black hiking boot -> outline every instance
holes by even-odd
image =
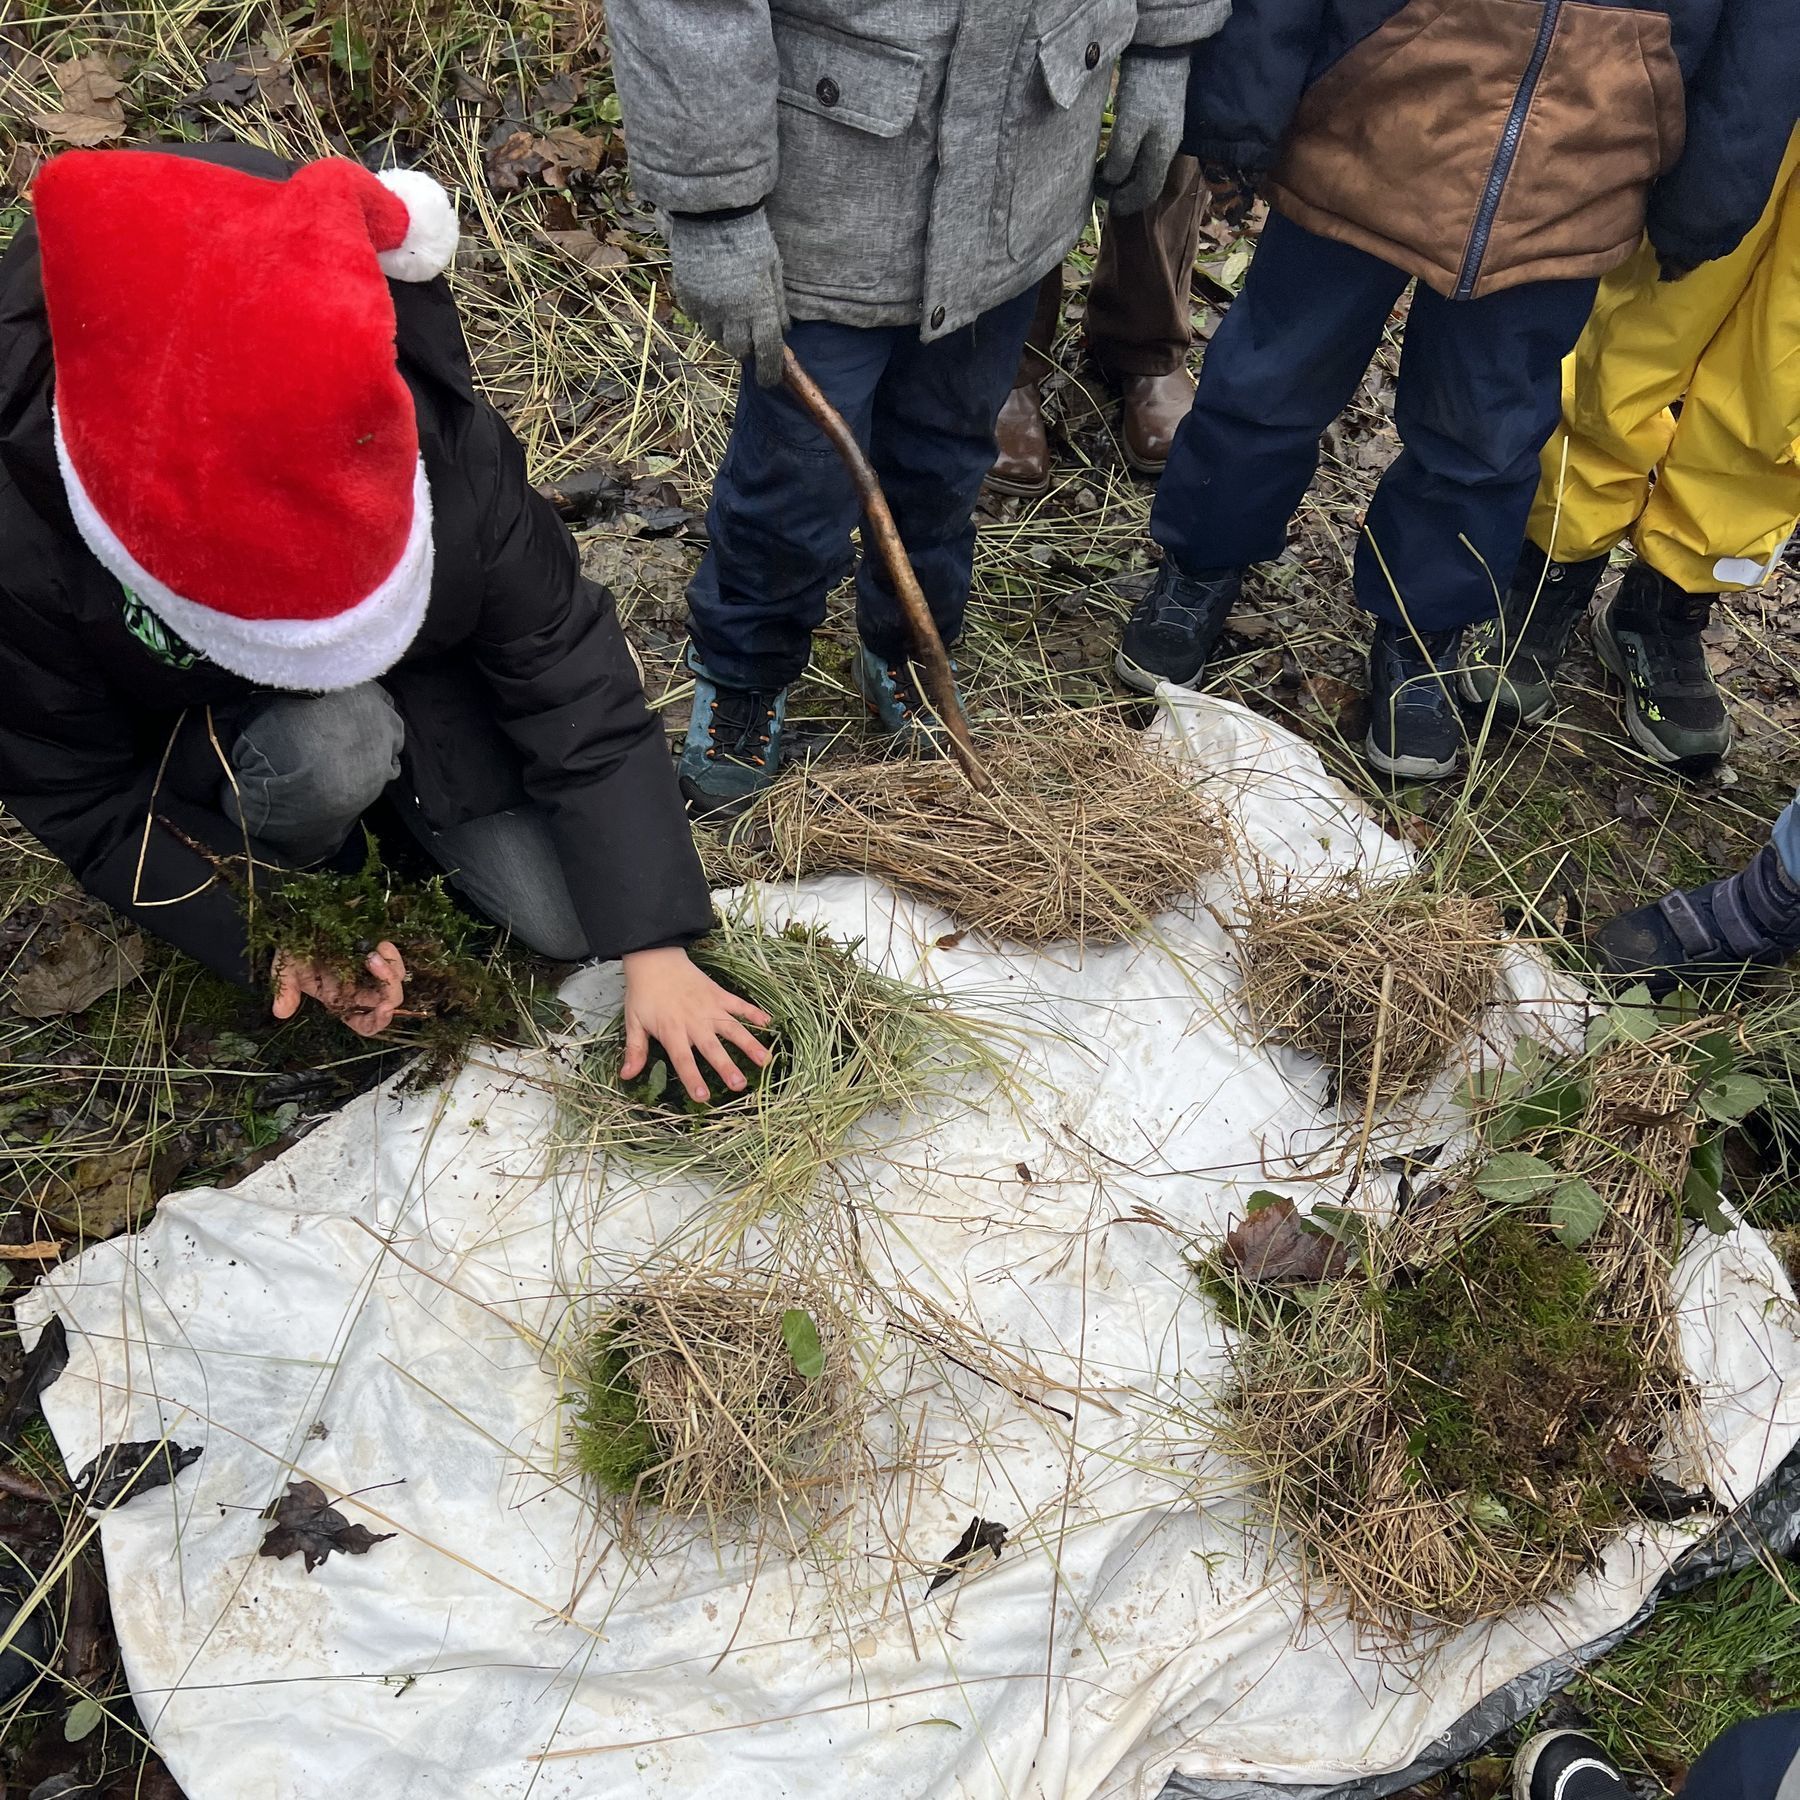
[[[1541,1733],[1527,1741],[1516,1754],[1513,1766],[1513,1800],[1629,1800],[1630,1791],[1622,1775],[1598,1743],[1579,1731],[1564,1729]]]
[[[1179,570],[1172,556],[1165,555],[1151,586],[1138,602],[1125,629],[1115,659],[1115,673],[1126,686],[1151,694],[1162,681],[1192,688],[1201,675],[1241,590],[1243,570],[1229,569],[1193,577]]]
[[[1746,966],[1778,964],[1800,952],[1800,886],[1787,872],[1773,844],[1769,844],[1739,873],[1691,890],[1676,890],[1650,905],[1612,919],[1595,934],[1594,945],[1601,965],[1613,974],[1643,976],[1656,993],[1667,992],[1688,976],[1740,973]]]
[[[1701,636],[1710,616],[1712,595],[1686,593],[1640,560],[1628,571],[1615,595],[1596,614],[1591,632],[1601,662],[1625,687],[1625,721],[1631,738],[1657,762],[1692,773],[1717,765],[1731,748],[1732,728],[1723,699],[1708,668]]]
[[[1377,620],[1370,656],[1369,721],[1364,753],[1373,767],[1389,777],[1406,780],[1437,780],[1454,774],[1463,740],[1461,718],[1450,689],[1462,637],[1461,629],[1416,635],[1410,628]]]
[[[1548,718],[1554,706],[1553,682],[1575,627],[1589,607],[1609,560],[1605,555],[1575,563],[1551,562],[1540,549],[1528,542],[1498,617],[1469,630],[1458,686],[1465,702],[1490,712],[1496,724],[1506,729],[1534,726]]]

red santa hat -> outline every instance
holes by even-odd
[[[427,281],[449,265],[458,238],[455,208],[430,176],[404,171],[374,174],[343,158],[315,162],[282,181],[167,152],[73,150],[50,161],[32,187],[55,369],[56,453],[78,531],[96,558],[185,641],[224,667],[261,685],[321,691],[353,686],[391,668],[414,638],[426,612],[432,573],[431,511],[412,398],[396,367],[396,318],[387,280]]]

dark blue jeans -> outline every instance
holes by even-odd
[[[1014,377],[1035,302],[1035,286],[949,336],[923,345],[916,327],[861,328],[820,321],[796,321],[786,341],[869,453],[940,633],[949,644],[960,635],[971,580],[976,499],[995,454],[994,423]],[[746,371],[725,458],[716,476],[707,518],[710,547],[688,589],[693,647],[712,679],[729,686],[774,689],[798,680],[808,661],[812,633],[824,619],[828,592],[852,569],[852,536],[860,510],[850,477],[826,438],[785,388],[763,389]],[[857,573],[857,624],[864,643],[884,658],[905,654],[910,640],[885,568],[870,542]]]
[[[1800,1791],[1800,1711],[1785,1711],[1739,1723],[1721,1734],[1692,1764],[1682,1791],[1684,1800],[1789,1800]]]
[[[1525,284],[1472,301],[1450,302],[1420,283],[1406,324],[1394,417],[1404,447],[1377,487],[1356,551],[1355,592],[1364,610],[1432,632],[1492,617],[1514,573],[1539,475],[1538,455],[1560,417],[1560,367],[1591,311],[1597,283],[1586,279]],[[1190,574],[1240,567],[1277,557],[1318,462],[1320,436],[1349,402],[1381,341],[1383,329],[1410,277],[1375,256],[1311,233],[1271,213],[1244,285],[1207,349],[1193,409],[1175,439],[1152,513],[1151,536]]]

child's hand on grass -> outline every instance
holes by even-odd
[[[407,970],[399,952],[392,942],[382,941],[367,959],[367,976],[353,984],[313,963],[284,959],[277,961],[272,1011],[276,1018],[284,1020],[293,1017],[305,997],[313,998],[354,1032],[369,1038],[386,1031],[403,1002]]]
[[[630,1082],[644,1070],[652,1036],[663,1047],[691,1099],[705,1103],[711,1096],[695,1055],[703,1056],[731,1092],[743,1092],[747,1081],[726,1046],[733,1046],[759,1068],[767,1064],[771,1052],[754,1037],[747,1026],[768,1027],[769,1015],[715,983],[678,947],[637,951],[624,956],[626,1044],[619,1079]]]

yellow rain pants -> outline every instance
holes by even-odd
[[[1735,252],[1672,282],[1659,281],[1657,259],[1647,244],[1602,282],[1594,313],[1564,367],[1563,422],[1546,447],[1528,535],[1555,561],[1575,562],[1606,553],[1629,536],[1644,562],[1691,593],[1736,591],[1757,585],[1779,557],[1800,513],[1800,135],[1796,131],[1761,219]]]

